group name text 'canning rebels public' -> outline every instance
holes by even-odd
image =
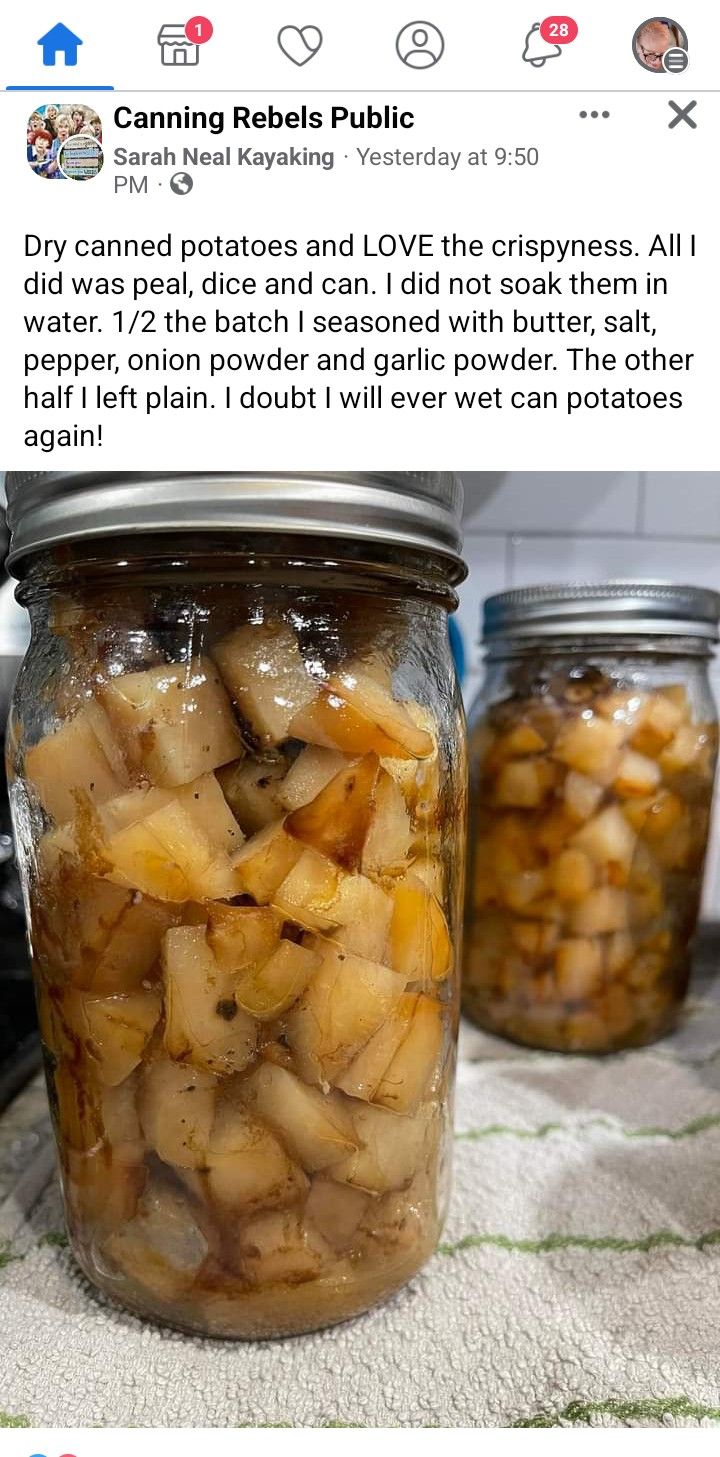
[[[245,106],[234,106],[232,113],[232,127],[236,130],[318,129],[328,125],[332,130],[345,127],[362,130],[385,130],[411,129],[415,123],[414,114],[395,105],[349,107],[333,105],[327,114],[304,104],[297,109],[284,111],[272,106],[257,111]],[[120,129],[137,128],[143,130],[206,130],[216,137],[224,133],[228,118],[225,112],[196,110],[188,106],[175,110],[142,111],[125,105],[115,108],[114,122]]]

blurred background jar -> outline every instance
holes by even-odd
[[[709,590],[665,584],[622,583],[536,587],[506,592],[487,599],[484,609],[485,682],[469,713],[470,811],[463,1000],[465,1013],[483,1028],[533,1047],[578,1052],[605,1052],[651,1042],[672,1029],[686,993],[699,908],[717,754],[717,715],[707,669],[718,635],[720,596]]]
[[[461,488],[451,475],[72,474],[8,475],[11,565],[32,620],[32,642],[18,678],[8,733],[8,768],[19,862],[24,884],[41,1029],[71,1245],[84,1272],[99,1288],[138,1312],[202,1333],[243,1337],[297,1333],[355,1315],[408,1280],[435,1249],[448,1199],[465,836],[466,767],[464,720],[446,622],[464,569],[460,554]]]

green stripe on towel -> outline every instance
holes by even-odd
[[[515,1428],[540,1428],[557,1427],[564,1423],[577,1424],[589,1424],[594,1415],[607,1415],[616,1417],[623,1423],[646,1419],[657,1424],[667,1416],[691,1419],[720,1421],[720,1408],[697,1403],[684,1396],[665,1398],[652,1398],[634,1401],[610,1400],[591,1402],[574,1401],[557,1414],[542,1413],[530,1418],[519,1419],[510,1424]]]
[[[576,1123],[549,1122],[527,1129],[517,1126],[502,1124],[492,1124],[482,1127],[456,1132],[455,1137],[457,1141],[476,1142],[492,1136],[512,1136],[520,1139],[535,1140],[544,1138],[555,1133],[580,1133],[597,1128],[605,1129],[627,1139],[666,1138],[672,1140],[678,1140],[693,1136],[720,1126],[720,1113],[699,1116],[680,1128],[674,1129],[658,1126],[629,1128],[603,1116]]]
[[[646,1252],[664,1246],[702,1250],[710,1246],[720,1243],[720,1229],[714,1229],[695,1237],[682,1235],[670,1230],[660,1230],[638,1238],[627,1238],[609,1235],[593,1236],[552,1233],[536,1239],[524,1238],[514,1239],[502,1234],[469,1234],[452,1243],[441,1243],[436,1250],[439,1255],[452,1256],[472,1248],[491,1247],[526,1254],[539,1254],[576,1248],[593,1251]]]

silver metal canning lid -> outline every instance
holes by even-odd
[[[216,473],[8,472],[6,482],[11,543],[7,565],[13,572],[28,555],[61,543],[138,532],[249,530],[309,535],[374,542],[427,551],[444,558],[450,580],[457,583],[467,574],[461,555],[462,486],[455,474],[442,472],[316,473],[228,472]]]
[[[483,640],[488,646],[500,639],[603,636],[691,636],[717,642],[720,613],[720,595],[709,589],[658,581],[617,581],[602,583],[576,583],[535,586],[513,590],[489,597],[483,607]]]

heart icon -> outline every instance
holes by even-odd
[[[323,38],[322,34],[318,27],[311,25],[300,27],[288,25],[281,28],[278,35],[278,44],[284,55],[296,65],[301,66],[305,64],[315,56],[321,47]]]

